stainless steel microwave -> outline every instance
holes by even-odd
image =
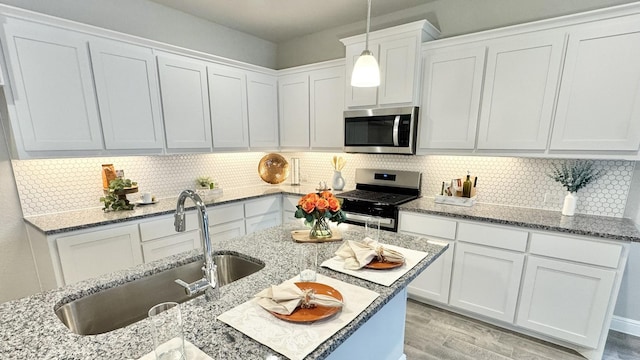
[[[417,124],[418,118],[418,107],[400,107],[398,108],[389,108],[358,110],[349,110],[344,112],[345,144],[344,151],[352,153],[414,154],[416,150]]]

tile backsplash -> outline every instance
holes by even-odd
[[[101,164],[113,163],[116,169],[124,169],[126,177],[138,182],[141,191],[150,191],[160,198],[176,196],[182,189],[195,187],[195,178],[202,176],[211,176],[224,188],[264,185],[257,173],[258,162],[266,153],[252,152],[247,153],[199,154],[160,156],[28,160],[12,161],[23,211],[26,216],[96,207],[101,207],[99,199],[102,194]],[[565,192],[562,187],[547,176],[553,163],[562,160],[498,157],[454,156],[412,156],[301,152],[297,153],[281,153],[285,158],[300,157],[302,181],[313,184],[324,180],[330,186],[333,173],[330,160],[334,154],[345,158],[347,162],[343,172],[347,189],[355,187],[355,168],[373,168],[418,171],[422,172],[422,194],[427,197],[440,192],[441,182],[463,176],[469,171],[478,178],[478,202],[554,210],[560,210]],[[577,213],[617,217],[623,216],[635,165],[633,161],[596,160],[596,166],[607,171],[606,175],[579,192]]]

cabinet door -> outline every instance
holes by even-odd
[[[142,247],[144,256],[144,262],[147,263],[187,251],[199,248],[201,248],[200,231],[192,231],[190,232],[183,233],[143,243]]]
[[[449,248],[442,254],[426,269],[408,285],[408,291],[410,295],[438,302],[444,304],[448,304],[452,270],[454,249],[455,244],[453,241],[435,240],[427,240],[430,242],[443,246],[449,243]]]
[[[129,45],[123,43],[92,40],[90,44],[91,57],[105,144],[106,149],[163,149],[163,142],[162,123],[156,62],[151,49]]]
[[[310,105],[311,147],[314,149],[342,149],[344,145],[344,90],[345,68],[341,66],[333,68],[315,71],[310,74]]]
[[[64,280],[66,285],[143,263],[138,226],[135,224],[73,235],[56,239]]]
[[[246,229],[246,234],[250,234],[257,231],[262,230],[276,226],[281,225],[282,221],[281,216],[281,211],[271,213],[257,216],[245,219]]]
[[[218,225],[210,226],[210,236],[214,244],[218,241],[222,241],[227,240],[244,235],[246,234],[245,225],[244,219]]]
[[[517,320],[517,325],[557,338],[576,344],[596,349],[602,330],[607,331],[603,327],[608,307],[615,305],[610,303],[616,272],[611,270],[547,259],[534,256],[529,256],[522,288],[522,293]]]
[[[381,82],[378,97],[378,104],[383,105],[409,103],[414,103],[414,90],[419,72],[418,69],[419,64],[418,57],[418,46],[420,39],[416,36],[411,36],[398,39],[380,41],[378,56],[381,74]]]
[[[524,254],[515,252],[468,244],[463,242],[458,242],[455,249],[454,266],[451,287],[450,305],[459,308],[499,320],[512,323],[514,319],[515,311],[524,259]]]
[[[213,137],[213,149],[249,148],[249,143],[247,105],[246,74],[242,71],[227,67],[207,65],[208,79],[209,99]]]
[[[346,47],[346,67],[345,90],[345,103],[347,107],[352,107],[375,106],[377,102],[378,87],[363,88],[351,86],[351,75],[355,64],[362,51],[365,50],[365,43],[359,43],[357,44],[353,44]],[[379,59],[378,44],[374,42],[369,42],[369,49],[377,59]]]
[[[476,141],[476,131],[479,115],[479,111],[486,47],[470,48],[466,45],[452,48],[428,50],[424,52],[423,92],[421,114],[419,140],[418,148],[427,149],[474,149]]]
[[[103,145],[88,48],[88,38],[81,34],[57,28],[10,19],[2,19],[6,21],[4,28],[7,57],[13,88],[20,135],[25,151],[88,150],[101,150]]]
[[[248,73],[247,78],[249,130],[249,135],[250,147],[255,148],[277,148],[279,143],[278,136],[278,122],[277,79],[272,76],[254,73]]]
[[[560,32],[546,32],[533,35],[513,37],[507,40],[489,45],[479,128],[478,149],[546,150],[561,61],[564,34]]]
[[[640,15],[598,23],[584,29],[571,32],[569,38],[550,149],[555,150],[596,150],[638,151],[640,144],[640,39]]]
[[[294,75],[284,76],[279,79],[278,91],[279,97],[280,137],[280,146],[284,148],[309,148],[309,77],[307,73],[300,75]]]
[[[158,60],[166,141],[168,150],[210,151],[212,146],[211,135],[211,125],[209,111],[206,66],[202,63],[185,59],[159,55]]]

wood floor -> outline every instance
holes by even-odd
[[[507,360],[511,359],[526,360],[574,360],[585,359],[580,355],[572,350],[503,329],[450,312],[409,300],[407,306],[407,312],[405,336],[405,353],[408,360]],[[610,330],[603,360],[640,360],[640,338],[631,336]]]

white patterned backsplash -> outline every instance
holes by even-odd
[[[253,152],[249,153],[199,154],[160,156],[31,160],[14,160],[13,164],[19,194],[25,216],[102,206],[99,200],[102,193],[101,164],[113,163],[116,169],[124,169],[126,177],[138,182],[140,191],[148,191],[160,198],[177,196],[182,189],[195,187],[195,178],[202,176],[214,177],[222,188],[231,188],[260,185],[264,185],[257,173],[258,162],[266,153]],[[565,192],[562,186],[548,177],[553,163],[558,163],[563,160],[497,157],[455,156],[416,156],[299,152],[281,154],[287,159],[300,157],[302,182],[314,184],[325,180],[330,187],[333,173],[330,160],[335,154],[344,157],[347,161],[343,173],[346,183],[345,189],[355,188],[355,168],[371,168],[418,171],[422,172],[422,195],[432,196],[440,191],[442,181],[464,176],[469,171],[478,178],[478,202],[554,210],[560,210]],[[596,166],[607,171],[605,176],[579,191],[577,213],[617,217],[623,217],[635,163],[631,161],[595,160]]]

